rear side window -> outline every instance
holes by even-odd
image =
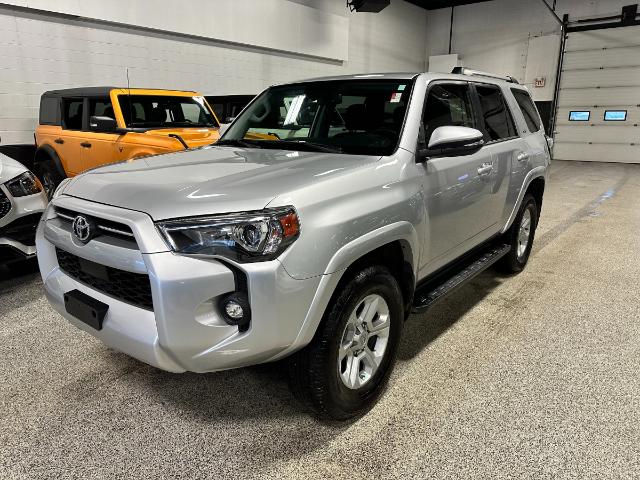
[[[58,125],[60,116],[59,113],[59,107],[60,103],[59,98],[53,97],[41,97],[40,108],[39,124],[44,125]]]
[[[74,99],[64,99],[63,104],[63,125],[65,129],[72,130],[82,130],[83,120],[83,111],[84,99],[80,98]]]
[[[491,141],[507,139],[516,136],[516,131],[514,123],[501,91],[498,87],[486,85],[477,85],[476,87],[481,109],[481,114],[484,119],[485,133]]]
[[[512,89],[512,92],[522,112],[529,130],[531,133],[538,132],[541,128],[542,123],[536,108],[530,96],[527,92],[520,90]]]
[[[475,128],[470,90],[469,84],[439,84],[432,87],[429,91],[425,107],[424,118],[425,139],[428,142],[432,134],[437,128],[445,126],[459,126]]]

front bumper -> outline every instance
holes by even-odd
[[[47,203],[46,195],[42,192],[37,194],[23,197],[12,197],[4,186],[0,185],[0,188],[10,203],[10,210],[0,218],[0,262],[32,258],[36,255],[35,239],[33,233],[42,213],[46,207]]]
[[[287,274],[280,262],[274,261],[231,266],[226,260],[180,256],[168,251],[149,216],[143,213],[93,203],[70,197],[62,196],[54,201],[55,206],[124,224],[130,227],[136,241],[129,244],[107,237],[98,237],[85,245],[77,241],[52,208],[48,210],[39,226],[37,237],[38,259],[47,297],[55,309],[77,327],[88,332],[110,346],[155,367],[172,372],[205,372],[240,367],[268,361],[300,347],[295,345],[316,296],[322,276],[298,281]],[[149,276],[154,311],[136,306],[102,292],[74,278],[60,268],[57,258],[56,247],[70,254],[113,268]],[[224,322],[218,306],[221,297],[236,290],[233,267],[245,273],[253,318],[247,331],[243,331]],[[65,293],[76,289],[110,306],[99,332],[66,313],[63,297]]]

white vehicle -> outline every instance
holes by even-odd
[[[215,145],[103,167],[64,181],[55,194],[37,235],[40,268],[49,302],[72,323],[115,348],[156,367],[173,372],[210,372],[288,358],[294,392],[321,417],[349,419],[372,405],[391,372],[404,321],[411,311],[421,311],[494,263],[511,273],[523,271],[529,257],[542,204],[550,157],[540,118],[527,89],[511,80],[478,74],[444,75],[427,73],[333,77],[270,87],[247,106]]]
[[[32,258],[36,256],[35,237],[36,229],[41,216],[47,204],[47,199],[40,181],[26,167],[4,155],[0,154],[0,265],[11,263]]]

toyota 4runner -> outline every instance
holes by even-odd
[[[521,272],[530,256],[551,156],[540,118],[527,90],[514,81],[476,72],[457,74],[380,74],[319,79],[271,87],[258,96],[235,120],[216,145],[103,167],[62,182],[40,225],[37,244],[46,293],[53,306],[72,323],[107,344],[157,368],[173,372],[210,372],[287,358],[293,390],[318,416],[344,420],[362,413],[376,400],[391,372],[405,319],[414,311],[424,311],[449,292],[493,264],[508,272]]]

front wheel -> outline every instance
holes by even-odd
[[[42,184],[48,199],[51,200],[55,191],[64,178],[59,172],[57,168],[49,161],[43,161],[38,163],[37,163],[34,169],[36,174],[40,180]]]
[[[528,261],[532,248],[539,217],[538,207],[534,197],[528,193],[524,199],[512,226],[505,234],[505,242],[511,245],[511,249],[498,265],[498,268],[505,273],[519,273],[524,269]]]
[[[304,349],[293,356],[290,362],[290,376],[293,392],[299,399],[321,418],[336,420],[346,420],[363,413],[375,403],[386,383],[393,367],[404,320],[402,293],[395,278],[385,267],[373,266],[364,269],[347,282],[329,305],[318,331],[312,342]]]

